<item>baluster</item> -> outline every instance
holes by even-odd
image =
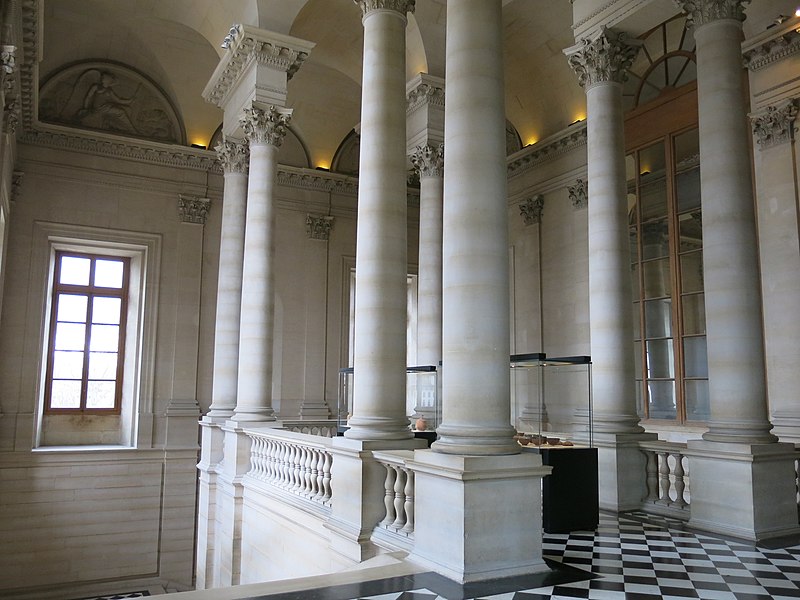
[[[314,493],[313,493],[311,465],[313,457],[313,448],[305,447],[305,460],[303,466],[303,494],[308,497],[313,497]]]
[[[268,476],[269,480],[273,482],[277,480],[279,476],[279,463],[280,445],[274,440],[269,440],[269,453]]]
[[[659,472],[660,476],[659,480],[661,493],[658,503],[668,506],[671,502],[669,491],[670,491],[670,480],[669,478],[670,470],[668,462],[669,452],[659,452],[660,462]]]
[[[280,466],[279,480],[278,485],[282,488],[287,487],[289,479],[290,457],[290,453],[291,449],[289,445],[281,441]]]
[[[683,510],[687,505],[684,495],[685,489],[685,484],[684,477],[685,473],[683,465],[683,461],[684,457],[679,453],[675,453],[673,456],[675,461],[674,476],[674,486],[676,497],[674,504]]]
[[[321,462],[322,454],[318,448],[311,451],[311,459],[309,473],[310,480],[309,487],[310,498],[315,501],[319,501],[320,491],[319,469]]]
[[[323,467],[322,482],[322,486],[324,491],[324,495],[322,499],[323,503],[326,504],[330,502],[332,497],[331,482],[331,470],[333,458],[331,454],[325,451],[325,458]]]
[[[406,519],[404,509],[405,501],[404,492],[406,485],[406,481],[407,473],[401,466],[392,466],[397,474],[394,487],[394,510],[396,518],[392,524],[392,527],[397,530],[401,529],[405,525]]]
[[[300,488],[300,484],[301,480],[300,473],[301,448],[296,444],[292,444],[291,447],[292,451],[291,455],[290,472],[290,491],[297,493]]]
[[[414,530],[414,520],[415,516],[414,511],[414,485],[415,479],[413,471],[407,470],[406,472],[407,476],[405,489],[404,491],[405,499],[404,512],[406,516],[406,522],[402,530],[410,535]]]
[[[658,499],[657,459],[656,453],[645,449],[646,463],[647,501],[649,503],[655,503]]]
[[[385,490],[385,496],[384,501],[386,514],[380,524],[387,527],[395,521],[394,506],[394,492],[395,482],[397,475],[394,469],[389,465],[382,463],[387,472],[384,484]]]
[[[263,476],[263,446],[264,440],[261,438],[251,437],[251,475],[262,480]]]

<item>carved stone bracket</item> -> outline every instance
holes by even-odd
[[[392,10],[400,13],[404,16],[409,12],[413,13],[415,9],[415,4],[416,0],[353,0],[360,7],[363,16],[374,10]]]
[[[444,162],[444,143],[434,147],[428,144],[422,146],[418,146],[410,157],[411,162],[420,177],[427,177],[434,176],[439,177],[443,176]]]
[[[541,221],[544,205],[544,195],[539,194],[524,201],[520,204],[520,213],[526,226],[534,224],[541,223]]]
[[[687,21],[697,27],[698,27],[710,22],[722,19],[733,19],[741,21],[745,20],[744,8],[751,0],[672,0],[677,8],[687,13]]]
[[[179,195],[178,210],[179,216],[182,222],[187,223],[205,224],[207,215],[211,204],[211,200],[207,198],[202,198],[183,195]]]
[[[794,136],[794,125],[798,112],[798,100],[791,99],[778,106],[771,106],[760,112],[750,115],[754,134],[761,150],[791,141]]]
[[[249,147],[247,144],[226,140],[216,146],[215,149],[223,168],[223,172],[228,173],[247,173],[249,165]]]
[[[280,109],[272,105],[267,110],[254,107],[244,109],[244,116],[239,119],[245,134],[251,144],[268,144],[280,147],[287,132],[287,128],[291,117],[291,112],[285,109]]]
[[[579,178],[574,186],[568,186],[568,193],[574,209],[582,209],[588,206],[588,183]]]
[[[564,50],[570,66],[578,77],[579,84],[586,89],[596,84],[606,82],[622,83],[627,80],[627,71],[639,51],[642,41],[629,38],[624,32],[615,32],[602,26],[598,33],[591,37],[581,39],[576,45]]]
[[[307,214],[306,223],[306,230],[307,234],[310,239],[329,241],[330,235],[335,218],[327,215],[321,215]]]

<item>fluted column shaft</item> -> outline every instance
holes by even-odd
[[[741,45],[742,37],[743,4],[741,0],[695,0],[678,3],[689,10],[689,16],[694,22],[697,55],[704,278],[711,419],[704,440],[730,442],[771,442],[777,440],[771,433],[766,399],[759,269],[747,121],[743,98]]]
[[[443,145],[436,146],[426,145],[416,149],[411,159],[420,176],[420,213],[419,242],[417,344],[417,362],[421,365],[438,365],[442,358],[442,276],[443,194]]]
[[[220,252],[215,329],[212,403],[208,414],[212,417],[230,417],[236,406],[238,371],[240,322],[245,228],[245,218],[247,198],[247,169],[249,158],[247,145],[226,140],[216,148],[223,166],[224,182],[223,211],[220,238]]]
[[[405,47],[406,13],[414,8],[414,1],[390,0],[357,0],[363,13],[364,40],[356,270],[353,411],[346,436],[358,440],[405,439],[412,437],[405,409],[406,365],[407,212],[405,126],[406,101],[405,92]]]
[[[285,135],[289,112],[271,107],[266,110],[256,108],[246,109],[242,124],[250,145],[250,159],[245,233],[238,374],[238,394],[234,418],[238,421],[262,421],[275,419],[272,400],[274,319],[275,191],[278,149]]]
[[[622,35],[603,29],[595,37],[585,39],[565,52],[587,95],[588,234],[590,328],[595,432],[601,433],[641,433],[635,403],[635,364],[634,360],[630,268],[622,98],[622,83],[638,49]]]
[[[449,0],[448,7],[446,54],[445,140],[443,266],[443,392],[443,422],[437,430],[440,439],[432,445],[435,451],[456,454],[492,455],[519,453],[510,424],[508,218],[507,214],[504,79],[502,20],[502,2],[498,0]]]

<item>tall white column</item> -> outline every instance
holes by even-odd
[[[510,424],[509,250],[507,213],[505,115],[502,10],[501,0],[457,0],[448,3],[446,59],[445,156],[444,190],[442,367],[443,421],[437,431],[440,439],[432,445],[435,451],[452,454],[492,455],[519,453],[519,446],[512,438],[514,431]]]
[[[207,417],[231,417],[236,406],[239,350],[240,315],[242,295],[242,281],[244,250],[245,222],[249,153],[247,145],[229,140],[215,147],[224,171],[224,188],[215,328],[214,367],[212,402]]]
[[[356,268],[353,413],[346,437],[359,440],[398,440],[412,437],[405,408],[406,372],[406,334],[407,240],[405,48],[406,13],[414,9],[414,0],[355,0],[362,10],[364,31],[361,131]]]
[[[417,348],[418,364],[437,366],[442,358],[442,284],[443,188],[444,145],[437,146],[427,145],[417,147],[410,159],[419,174],[420,182],[419,266],[418,271],[418,337]]]
[[[272,106],[267,109],[253,107],[246,109],[241,121],[244,132],[250,144],[250,157],[244,250],[237,400],[234,416],[235,421],[275,421],[272,403],[274,308],[275,205],[274,192],[277,169],[277,154],[286,132],[290,111]]]
[[[741,43],[744,5],[750,0],[694,0],[677,3],[687,11],[694,25],[697,57],[704,272],[709,383],[711,414],[706,440],[729,442],[771,442],[777,439],[771,433],[766,401],[760,287],[748,127],[743,98]]]

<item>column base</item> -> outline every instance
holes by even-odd
[[[248,422],[265,422],[276,421],[276,417],[274,409],[270,408],[242,409],[241,410],[237,408],[232,414],[229,420],[243,423]]]
[[[352,416],[348,421],[349,429],[344,433],[344,437],[354,440],[369,442],[369,441],[386,442],[413,439],[414,435],[409,426],[409,422],[407,417],[400,418]]]
[[[755,542],[799,535],[795,464],[797,455],[793,444],[776,443],[766,444],[732,444],[701,440],[690,440],[686,451],[691,471],[691,498],[689,526],[721,535],[732,536]]]
[[[529,453],[507,456],[453,456],[426,450],[415,450],[414,462],[408,463],[415,474],[415,541],[410,560],[453,580],[463,583],[538,572],[548,569],[542,557],[541,479],[551,472],[551,468],[543,466],[539,454]]]
[[[515,431],[511,426],[505,427],[496,427],[466,428],[443,425],[437,428],[438,440],[432,444],[431,449],[438,453],[455,455],[482,456],[491,456],[519,454],[521,450],[520,446],[513,438]]]
[[[601,509],[617,512],[639,509],[643,498],[647,496],[646,479],[646,456],[639,448],[639,442],[658,440],[656,433],[595,433],[593,437],[594,446],[598,448],[598,465],[599,505]]]
[[[302,403],[300,411],[300,417],[303,419],[312,419],[326,420],[330,418],[330,409],[326,401],[309,401],[307,400]]]

